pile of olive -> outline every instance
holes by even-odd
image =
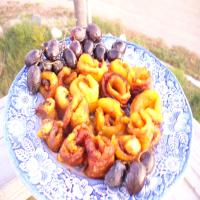
[[[25,60],[25,66],[29,67],[28,76],[28,87],[31,94],[36,94],[39,89],[40,85],[45,83],[41,83],[41,71],[52,71],[57,74],[63,67],[63,66],[67,66],[73,69],[77,68],[76,67],[77,61],[82,53],[86,53],[92,56],[101,62],[107,60],[110,62],[118,58],[122,58],[123,54],[124,54],[126,49],[126,45],[123,41],[119,40],[115,42],[110,50],[107,50],[105,46],[101,41],[102,35],[100,28],[95,24],[89,24],[86,28],[80,27],[75,27],[71,30],[70,35],[71,42],[68,48],[66,45],[65,40],[59,41],[54,39],[44,43],[42,50],[32,50],[26,55]]]
[[[121,59],[126,49],[126,45],[122,40],[118,40],[113,44],[111,49],[107,50],[105,46],[101,41],[102,35],[100,28],[95,24],[89,24],[86,28],[78,27],[72,28],[70,35],[71,43],[67,48],[65,40],[61,41],[51,40],[43,44],[42,50],[31,50],[26,56],[25,60],[25,64],[28,68],[28,73],[27,80],[28,88],[31,94],[36,94],[38,91],[41,84],[45,86],[49,84],[47,80],[41,82],[41,72],[46,71],[52,71],[57,74],[61,69],[65,66],[76,69],[77,62],[82,53],[86,53],[96,58],[99,62],[106,61],[110,62],[116,59]],[[117,187],[124,183],[127,189],[130,194],[134,194],[141,190],[144,184],[147,173],[148,174],[152,171],[154,164],[154,158],[153,154],[149,152],[146,152],[141,155],[139,162],[134,161],[129,165],[125,164],[118,160],[115,163],[108,172],[105,177],[105,182],[108,186],[113,187]]]
[[[143,153],[140,157],[139,162],[138,161],[134,161],[129,165],[125,164],[118,160],[116,161],[110,169],[105,176],[104,182],[110,187],[118,187],[122,185],[124,183],[128,191],[131,195],[136,193],[140,191],[143,187],[145,182],[146,177],[153,169],[155,162],[154,156],[152,152],[148,151]]]

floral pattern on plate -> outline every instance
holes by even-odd
[[[162,127],[162,136],[160,142],[155,150],[156,165],[153,171],[147,178],[143,188],[136,196],[130,196],[124,186],[114,189],[107,187],[102,180],[94,180],[87,178],[74,170],[69,169],[66,165],[63,165],[56,160],[56,157],[36,135],[40,125],[40,120],[35,114],[35,109],[42,99],[40,94],[32,96],[29,94],[27,86],[27,68],[23,68],[14,81],[9,91],[6,113],[5,126],[5,136],[11,159],[12,159],[17,171],[24,181],[27,186],[32,190],[36,198],[53,200],[78,199],[94,200],[105,199],[122,199],[151,200],[160,199],[161,197],[182,173],[186,165],[188,159],[192,134],[192,116],[190,108],[186,98],[178,82],[174,76],[158,59],[145,49],[132,43],[127,42],[127,49],[123,59],[134,66],[146,66],[151,73],[154,89],[157,90],[161,97],[163,105],[163,113],[164,121]],[[103,41],[107,48],[110,48],[112,44],[117,38],[112,36],[104,36]],[[70,44],[68,38],[65,43]]]

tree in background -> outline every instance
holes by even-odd
[[[76,25],[79,26],[87,26],[88,23],[91,23],[91,12],[89,0],[73,0],[74,2],[74,8],[76,21]]]

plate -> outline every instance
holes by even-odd
[[[10,156],[13,162],[17,172],[24,182],[31,190],[37,199],[59,200],[74,199],[89,199],[93,200],[106,199],[121,199],[125,200],[132,199],[141,200],[160,199],[183,172],[189,157],[192,133],[192,114],[187,100],[179,83],[173,74],[153,55],[145,49],[135,44],[127,42],[127,48],[123,59],[133,66],[146,66],[151,74],[153,82],[153,88],[158,91],[161,97],[163,106],[163,113],[164,121],[162,125],[162,135],[159,143],[155,150],[155,155],[156,163],[153,172],[147,178],[143,188],[136,196],[130,196],[127,192],[124,186],[114,189],[112,189],[105,185],[102,180],[96,180],[87,178],[77,173],[77,172],[58,162],[55,155],[47,147],[36,135],[40,125],[40,120],[35,114],[35,109],[42,100],[42,97],[38,94],[33,96],[29,95],[27,84],[27,69],[25,66],[15,78],[9,91],[7,102],[5,122],[5,136]],[[107,48],[110,48],[112,44],[117,38],[112,36],[104,36],[103,41]],[[68,38],[65,43],[70,43]]]

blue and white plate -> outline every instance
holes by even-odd
[[[12,85],[9,91],[7,102],[5,128],[5,136],[10,155],[19,175],[27,186],[30,188],[34,196],[39,199],[58,200],[80,199],[89,200],[111,199],[115,200],[119,199],[154,200],[160,199],[174,183],[178,177],[182,174],[188,159],[190,150],[192,133],[192,114],[187,100],[180,85],[174,75],[153,55],[145,49],[132,43],[127,42],[127,48],[123,59],[133,66],[146,66],[151,73],[154,89],[158,91],[162,100],[164,121],[162,125],[162,137],[155,151],[156,164],[153,172],[149,175],[141,192],[134,196],[130,196],[124,187],[115,189],[111,189],[104,184],[102,180],[95,180],[86,178],[76,171],[70,169],[65,165],[60,164],[56,159],[56,157],[36,135],[40,125],[40,120],[35,114],[35,109],[42,100],[41,96],[38,94],[34,96],[30,96],[27,86],[27,68],[23,68],[17,76]],[[104,36],[103,41],[109,49],[112,44],[117,38],[110,36]],[[69,40],[65,41],[69,44]]]

